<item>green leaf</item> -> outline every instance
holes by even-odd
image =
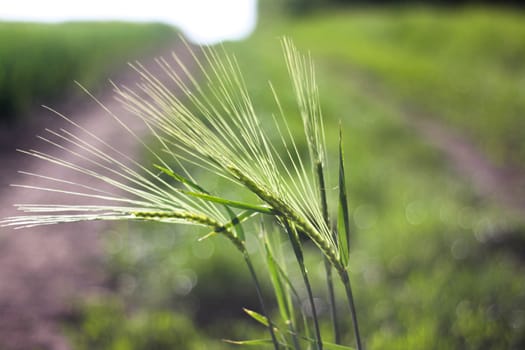
[[[271,243],[268,236],[267,236],[270,252],[272,256],[272,265],[269,269],[273,275],[274,268],[278,274],[278,278],[282,286],[281,288],[285,291],[286,298],[288,306],[288,312],[291,318],[292,317],[291,321],[294,322],[294,305],[292,301],[293,298],[298,301],[302,300],[290,279],[287,273],[283,268],[273,256],[271,249]],[[300,308],[301,315],[304,316]]]
[[[194,182],[183,176],[171,170],[156,164],[154,164],[154,167],[171,177],[177,181],[187,186],[188,187],[203,193],[209,193],[206,191],[200,186]]]
[[[289,287],[292,294],[296,299],[296,300],[300,300],[300,299],[299,295],[291,281],[288,276],[286,272],[280,265],[276,264],[276,266],[278,269],[282,279],[285,281],[287,286]]]
[[[215,196],[210,195],[205,193],[200,193],[189,191],[183,190],[179,190],[181,193],[198,198],[232,207],[259,212],[265,214],[274,214],[274,210],[270,207],[251,204],[242,202],[234,201]]]
[[[244,237],[244,232],[242,229],[241,224],[248,219],[256,214],[255,212],[251,211],[244,211],[239,214],[239,215],[235,216],[234,212],[229,213],[234,217],[222,227],[227,228],[235,227],[240,229],[236,232],[242,231],[242,237],[240,234],[239,236],[243,241]],[[201,241],[221,232],[223,231],[221,231],[216,229],[216,230],[210,232],[204,236],[198,239]]]
[[[297,259],[300,264],[304,264],[304,260],[302,248],[300,240],[297,231],[287,219],[283,220],[285,228],[289,237],[293,249]]]
[[[338,184],[339,190],[338,224],[338,246],[341,259],[344,266],[347,266],[349,259],[350,237],[349,216],[347,199],[344,164],[344,157],[342,139],[342,130],[340,125],[339,140],[339,180]]]
[[[264,339],[244,340],[231,340],[223,339],[224,342],[236,345],[255,346],[273,344],[272,340],[270,339]]]
[[[269,339],[258,339],[254,340],[247,340],[241,341],[225,340],[226,342],[239,345],[255,345],[272,344],[272,341]],[[243,310],[251,317],[258,322],[267,327],[268,327],[268,322],[266,317],[254,311],[244,308]],[[354,348],[346,346],[328,342],[323,341],[322,343],[325,350],[354,350]],[[299,336],[300,338],[306,341],[313,343],[316,341],[308,336]],[[289,330],[284,333],[291,333]],[[277,332],[280,329],[275,328]]]
[[[326,350],[354,350],[354,348],[352,347],[346,346],[328,342],[323,342],[323,348]]]
[[[230,217],[231,221],[225,225],[227,227],[231,224],[234,228],[238,238],[243,242],[245,242],[245,235],[242,223],[244,220],[254,215],[254,212],[249,211],[251,212],[246,211],[237,216],[236,215],[230,207],[226,206],[225,207],[225,208],[228,213]],[[246,215],[244,219],[243,215]]]
[[[288,299],[286,296],[285,289],[282,281],[280,277],[279,268],[273,256],[268,240],[267,239],[265,243],[266,257],[267,265],[268,269],[274,290],[281,316],[285,321],[290,321],[290,312],[288,303]]]
[[[296,323],[297,324],[291,292],[294,293],[293,286],[288,287],[286,283],[290,283],[286,274],[274,257],[272,250],[272,242],[269,236],[265,234],[265,246],[267,258],[266,260],[268,269],[274,290],[274,293],[276,297],[279,310],[281,317],[285,322],[288,328],[288,332],[294,345],[293,349],[297,350],[301,349],[298,337]],[[296,300],[300,300],[298,296]],[[283,334],[283,339],[286,341]]]
[[[267,317],[256,312],[248,309],[247,308],[243,308],[243,311],[246,313],[256,321],[267,327],[269,327],[269,323]]]
[[[159,165],[154,165],[154,167],[178,181],[184,184],[189,188],[191,188],[203,194],[210,195],[210,193],[200,186],[194,182],[185,177],[166,168]],[[242,225],[233,225],[237,234],[241,241],[245,241],[245,234]],[[232,222],[238,217],[235,214],[228,205],[225,205],[225,208],[229,215]],[[210,232],[209,234],[201,238],[200,241],[214,234],[214,232]]]

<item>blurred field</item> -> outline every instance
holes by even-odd
[[[364,72],[369,80],[378,83],[386,94],[399,100],[399,104],[458,128],[484,152],[500,165],[511,163],[522,167],[525,162],[525,46],[525,29],[523,13],[508,10],[473,8],[447,9],[400,9],[369,12],[350,10],[319,15],[294,24],[291,31],[295,39],[316,56],[328,60],[333,67],[351,76],[353,71]]]
[[[80,91],[74,84],[75,80],[92,89],[105,80],[115,67],[128,59],[133,58],[165,43],[174,37],[174,28],[159,24],[103,23],[80,23],[46,24],[1,22],[0,27],[0,122],[4,123],[13,122],[17,119],[28,118],[28,112],[43,102],[48,104],[68,96],[73,97]]]
[[[303,51],[310,50],[316,63],[331,158],[329,163],[336,164],[337,129],[340,119],[344,130],[349,197],[354,231],[351,255],[351,276],[366,349],[521,349],[525,347],[525,225],[523,217],[476,193],[467,179],[451,169],[448,157],[430,146],[411,124],[407,114],[426,117],[456,129],[498,165],[522,167],[525,156],[525,15],[510,11],[476,8],[458,10],[411,8],[390,10],[339,10],[297,18],[265,13],[254,36],[243,42],[224,45],[237,56],[258,114],[269,119],[278,109],[267,83],[271,79],[291,126],[299,132],[301,126],[277,37],[289,35]],[[236,250],[220,237],[196,242],[201,233],[163,225],[118,224],[107,234],[108,269],[116,296],[87,301],[78,317],[66,327],[77,349],[146,349],[178,346],[186,349],[231,348],[212,339],[264,337],[264,331],[242,314],[241,307],[257,308],[253,289]],[[309,254],[309,270],[316,283],[315,294],[324,298],[323,268],[318,256]],[[345,332],[345,343],[352,344],[351,331]],[[336,197],[335,177],[329,186]],[[209,179],[210,187],[220,186],[215,179]],[[351,329],[347,318],[344,329]]]

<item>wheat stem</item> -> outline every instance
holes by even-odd
[[[320,330],[315,303],[314,301],[313,294],[306,267],[304,263],[304,259],[301,245],[298,234],[294,227],[290,223],[287,219],[282,220],[290,240],[301,272],[306,289],[311,309],[312,316],[314,323],[314,329],[316,337],[315,341],[316,343],[316,347],[318,350],[322,350],[323,346]]]
[[[356,340],[356,350],[362,350],[362,346],[359,329],[357,317],[356,309],[351,287],[349,276],[347,270],[343,268],[343,269],[338,270],[341,280],[344,286],[347,297],[347,300],[350,308],[353,326],[355,336]]]

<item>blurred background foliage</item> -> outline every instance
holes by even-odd
[[[336,132],[341,119],[344,132],[349,196],[353,230],[350,270],[366,349],[523,349],[525,345],[525,226],[522,209],[506,207],[478,194],[468,178],[454,171],[447,156],[429,145],[413,126],[414,118],[424,118],[448,127],[469,140],[497,166],[514,168],[517,176],[523,176],[525,155],[525,15],[520,8],[476,6],[433,7],[410,4],[381,6],[341,1],[291,0],[283,3],[270,0],[260,3],[259,27],[246,41],[225,44],[237,57],[261,119],[268,118],[278,110],[266,81],[272,80],[291,124],[299,133],[301,127],[277,38],[287,34],[305,51],[310,50],[316,64],[327,131],[331,164],[336,164]],[[207,232],[195,232],[163,225],[130,224],[116,224],[105,237],[111,295],[79,302],[79,314],[65,326],[78,349],[231,348],[214,339],[264,337],[264,331],[242,314],[242,306],[258,310],[253,287],[238,252],[219,236],[197,243],[197,237]],[[25,88],[35,81],[48,85],[42,65],[45,60],[30,60],[23,89],[10,84],[2,97],[20,94],[1,105],[11,105],[11,111],[22,112],[28,99]],[[61,79],[68,80],[107,73],[104,52],[92,55],[84,48],[77,63]],[[309,268],[321,306],[326,294],[320,257],[309,253]],[[58,39],[41,44],[65,47]],[[213,179],[207,180],[201,176],[201,182],[220,187]],[[351,331],[345,332],[345,343],[352,344]],[[257,243],[251,243],[254,256],[258,255]],[[344,319],[344,329],[350,330],[349,317]],[[139,46],[140,39],[122,47]],[[152,27],[164,34],[166,28]]]
[[[73,79],[90,89],[95,89],[108,78],[109,74],[127,60],[134,58],[139,54],[158,47],[174,39],[175,31],[172,27],[161,24],[141,24],[112,22],[102,23],[76,22],[57,24],[22,23],[12,22],[0,22],[0,123],[5,126],[25,118],[28,123],[29,113],[44,102],[48,104],[64,99],[64,95],[71,98],[78,97],[81,90],[76,87]]]
[[[281,4],[285,4],[285,9],[295,15],[300,15],[329,8],[354,7],[370,7],[415,6],[427,5],[428,6],[454,7],[468,5],[476,5],[481,4],[485,5],[510,6],[516,7],[522,6],[522,2],[518,0],[445,0],[429,0],[425,1],[415,0],[287,0],[283,1],[267,0],[261,0],[265,2],[281,3],[276,6],[282,6]]]

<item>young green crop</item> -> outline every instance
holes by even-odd
[[[269,130],[256,112],[234,57],[207,47],[196,53],[189,49],[201,76],[197,79],[179,57],[173,56],[176,66],[161,58],[157,63],[178,89],[177,93],[139,64],[132,66],[143,79],[135,90],[122,86],[115,89],[117,97],[128,110],[145,124],[161,146],[161,151],[154,150],[129,129],[119,117],[100,104],[108,113],[145,147],[158,164],[144,165],[64,116],[75,131],[49,131],[60,143],[47,138],[43,139],[74,157],[88,161],[89,167],[39,151],[24,151],[29,155],[72,170],[95,180],[100,186],[87,185],[62,179],[27,173],[31,176],[44,177],[57,186],[31,187],[36,190],[58,192],[73,200],[61,204],[18,204],[17,208],[27,214],[0,220],[2,226],[29,227],[41,225],[90,220],[143,220],[204,226],[212,231],[205,238],[218,234],[228,238],[240,251],[250,271],[264,315],[249,310],[247,314],[268,328],[270,339],[234,342],[240,344],[272,344],[275,349],[286,348],[302,349],[302,344],[319,349],[349,349],[342,345],[323,341],[309,277],[303,255],[303,235],[315,244],[325,259],[329,288],[333,288],[330,269],[337,271],[345,290],[352,318],[357,349],[362,347],[348,272],[349,258],[349,217],[346,196],[342,141],[339,145],[339,213],[337,229],[331,227],[325,186],[326,156],[324,130],[312,60],[300,54],[288,39],[283,39],[283,48],[304,129],[304,135],[294,135],[282,111],[273,118],[272,129],[278,136],[279,145],[270,137]],[[301,308],[295,307],[294,286],[272,252],[276,250],[266,232],[262,235],[266,251],[266,264],[286,328],[282,328],[271,319],[262,295],[258,277],[246,248],[245,229],[255,216],[270,217],[280,230],[272,235],[282,235],[289,240],[298,264],[308,296],[313,321],[310,325]],[[216,193],[209,192],[192,170],[197,168],[227,180],[232,185]],[[252,201],[229,198],[233,187],[251,194]],[[307,141],[309,157],[300,154],[296,140],[300,137]],[[334,312],[332,318],[336,342],[339,342],[337,319]],[[97,202],[76,203],[74,197]],[[80,148],[84,154],[77,153],[73,148]],[[63,186],[74,186],[74,190]]]

